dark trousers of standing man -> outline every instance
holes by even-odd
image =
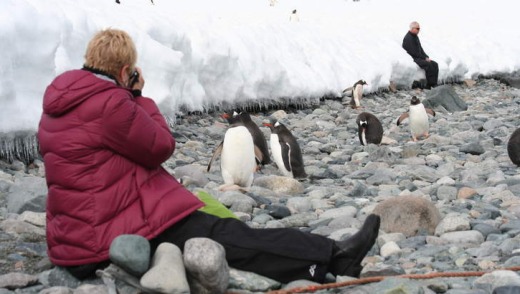
[[[204,237],[214,240],[224,247],[229,266],[240,270],[249,271],[286,283],[294,280],[303,279],[315,281],[320,283],[324,281],[332,255],[334,241],[325,237],[300,231],[292,228],[270,229],[254,229],[239,220],[231,218],[219,218],[202,212],[196,211],[171,227],[150,241],[153,251],[161,242],[171,242],[183,250],[184,244],[188,239],[196,237]]]
[[[429,61],[419,59],[415,59],[414,61],[418,66],[424,70],[425,70],[425,74],[427,82],[427,87],[429,88],[437,86],[439,68],[438,67],[438,63],[432,60],[428,62]]]

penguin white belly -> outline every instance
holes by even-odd
[[[280,171],[281,171],[284,176],[292,177],[292,172],[288,171],[285,167],[282,156],[282,149],[280,145],[278,135],[276,134],[271,134],[270,137],[270,145],[273,158]]]
[[[367,146],[368,144],[367,140],[366,139],[366,131],[367,130],[363,129],[361,134],[361,138],[364,146]]]
[[[425,133],[429,131],[428,115],[425,110],[423,104],[414,105],[410,106],[410,110],[409,117],[410,122],[409,122],[412,135],[415,137],[424,135]]]
[[[363,86],[358,84],[355,88],[353,92],[353,95],[356,107],[360,107],[360,99],[362,98],[363,92]]]
[[[250,187],[254,178],[254,172],[256,168],[253,139],[246,127],[242,126],[239,126],[228,129],[225,134],[221,157],[221,170],[223,179],[226,184],[235,184],[242,187]]]

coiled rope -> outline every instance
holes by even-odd
[[[387,278],[397,278],[420,279],[429,279],[441,277],[468,277],[481,276],[492,271],[469,271],[471,272],[439,272],[424,274],[407,274],[395,276],[381,276],[369,277],[353,280],[341,282],[318,285],[313,285],[282,290],[279,290],[267,292],[269,294],[278,294],[301,293],[308,293],[322,290],[338,288],[379,282]],[[492,270],[494,271],[499,270],[520,271],[520,266],[511,267]]]

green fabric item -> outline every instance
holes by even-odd
[[[233,218],[238,219],[238,217],[236,216],[227,208],[215,198],[208,193],[204,191],[198,191],[194,194],[206,205],[198,210],[222,218]]]

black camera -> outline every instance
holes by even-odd
[[[128,85],[129,88],[133,88],[134,84],[138,82],[139,78],[139,74],[137,70],[133,70],[135,71],[130,75]]]

